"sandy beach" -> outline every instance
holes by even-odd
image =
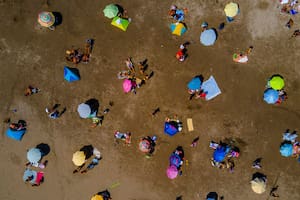
[[[15,141],[5,135],[7,124],[1,123],[0,155],[1,161],[0,199],[5,200],[77,200],[90,199],[94,194],[108,188],[114,200],[174,200],[181,195],[183,200],[205,199],[207,193],[215,191],[226,200],[252,200],[273,199],[268,195],[272,187],[278,185],[279,200],[300,199],[299,164],[295,158],[285,158],[280,155],[279,149],[283,133],[287,129],[299,131],[300,117],[299,56],[300,38],[290,38],[294,30],[299,29],[299,14],[293,16],[280,13],[280,5],[278,1],[257,0],[239,0],[240,13],[233,22],[227,23],[224,29],[218,32],[218,38],[214,46],[206,47],[200,44],[201,23],[205,21],[212,27],[217,28],[220,23],[225,21],[224,7],[229,1],[225,0],[145,1],[134,0],[104,1],[79,1],[0,0],[0,85],[1,83],[0,117],[2,121],[9,116],[13,122],[23,118],[27,123],[27,132],[21,142]],[[52,151],[45,157],[49,162],[45,170],[45,182],[38,187],[32,187],[24,183],[22,179],[26,161],[26,151],[40,143],[47,143]],[[134,63],[148,59],[148,71],[153,71],[154,75],[135,93],[124,93],[122,89],[122,81],[117,78],[118,72],[127,68],[123,61],[128,57],[132,57]],[[241,151],[239,158],[235,159],[235,168],[233,173],[212,167],[210,161],[213,151],[209,146],[210,141],[218,141],[228,139],[234,140]],[[202,74],[205,80],[213,75],[223,93],[210,101],[199,99],[188,100],[187,84],[194,76]],[[73,174],[72,154],[83,146],[91,144],[100,150],[103,157],[98,166],[85,174]],[[280,105],[270,105],[262,101],[267,79],[274,74],[279,74],[284,77],[288,99]],[[110,112],[105,114],[102,127],[91,128],[91,121],[80,118],[77,112],[77,105],[91,98],[99,99],[101,112],[106,108],[110,108]],[[128,10],[128,15],[132,20],[126,32],[112,26],[109,19],[104,16],[102,11],[106,5],[114,2]],[[170,154],[179,145],[183,146],[189,165],[183,165],[183,174],[172,181],[165,176]],[[182,36],[172,35],[169,26],[172,21],[167,14],[171,4],[189,9],[185,19],[188,31]],[[76,65],[65,60],[65,50],[73,48],[83,48],[87,38],[93,38],[95,42],[90,62],[86,64],[80,63]],[[60,12],[62,16],[62,22],[54,31],[38,26],[37,17],[40,11]],[[158,139],[154,155],[149,159],[137,148],[140,138],[148,135],[156,135]],[[183,131],[171,137],[164,133],[164,118],[175,115],[183,122]],[[262,194],[256,194],[251,190],[250,183],[253,173],[259,171],[267,176],[267,191]],[[132,143],[129,147],[115,143],[114,134],[115,130],[132,132]],[[69,83],[64,79],[63,66],[75,67],[80,71],[81,81]],[[68,109],[59,119],[49,119],[44,109],[56,103]],[[233,53],[246,50],[251,44],[254,48],[246,65],[232,62]],[[176,60],[175,56],[180,44],[190,41],[187,60],[183,62]],[[28,85],[33,85],[41,89],[39,93],[26,97],[23,92]],[[262,156],[262,169],[252,169],[252,161]],[[193,119],[194,131],[188,132],[186,124],[187,117]],[[200,140],[195,148],[190,147],[191,141],[199,135]],[[291,17],[295,23],[291,29],[286,28],[285,24]],[[154,116],[150,115],[158,106],[161,111]],[[111,100],[115,105],[109,106]]]

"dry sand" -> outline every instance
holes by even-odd
[[[28,122],[28,131],[21,142],[13,141],[5,136],[6,124],[1,124],[2,133],[0,145],[1,164],[0,199],[6,200],[37,199],[79,200],[88,199],[95,193],[109,187],[118,181],[120,185],[110,190],[114,199],[137,200],[148,200],[153,199],[174,200],[176,196],[182,195],[184,200],[203,199],[208,192],[214,191],[228,200],[240,199],[247,200],[268,199],[268,192],[276,180],[279,188],[280,199],[300,199],[299,164],[295,159],[280,157],[279,150],[282,134],[287,128],[298,131],[300,118],[299,94],[299,38],[288,40],[294,29],[299,28],[299,15],[293,16],[295,24],[290,31],[283,26],[291,16],[280,14],[277,1],[257,0],[239,1],[241,13],[234,22],[230,23],[219,33],[219,37],[214,47],[204,47],[199,42],[200,24],[206,20],[212,28],[225,20],[223,9],[227,1],[220,0],[184,1],[154,1],[122,0],[115,2],[127,9],[132,21],[126,33],[110,25],[110,20],[103,16],[102,10],[110,1],[79,0],[65,1],[48,0],[48,7],[43,0],[0,0],[1,29],[0,34],[0,79],[1,83],[0,120],[10,116],[13,120],[23,119]],[[42,142],[49,144],[52,150],[46,158],[49,162],[45,171],[45,182],[39,187],[33,188],[23,183],[22,176],[26,161],[26,150]],[[154,76],[135,94],[123,94],[122,89],[122,81],[118,80],[116,74],[125,67],[122,61],[131,55],[135,62],[148,58],[149,70],[154,70]],[[241,150],[241,156],[237,159],[234,173],[213,168],[209,161],[213,151],[208,147],[210,140],[218,141],[226,138],[235,138]],[[65,50],[73,47],[83,47],[86,38],[95,38],[95,46],[90,64],[78,64],[82,79],[78,82],[68,83],[63,78],[63,66],[76,67],[64,59]],[[195,100],[189,101],[186,84],[196,74],[203,74],[205,80],[213,74],[223,93],[211,101]],[[101,150],[104,158],[95,169],[84,175],[79,174],[73,175],[72,153],[87,144],[92,144]],[[100,110],[107,107],[110,100],[115,104],[106,116],[102,127],[90,128],[90,121],[80,119],[76,111],[77,105],[90,98],[96,98],[101,102]],[[290,98],[280,106],[268,105],[261,99],[268,77],[278,73],[286,79],[286,90]],[[171,181],[165,175],[169,155],[178,144],[183,146],[190,164],[184,168],[183,176]],[[171,4],[176,4],[180,7],[187,7],[189,11],[186,21],[188,28],[187,33],[181,37],[171,35],[168,27],[171,21],[166,15]],[[183,132],[171,138],[163,133],[164,117],[176,114],[185,122],[187,118],[193,118],[195,131],[188,134],[186,125]],[[252,174],[257,171],[251,168],[252,161],[258,157],[263,157],[261,173],[265,173],[268,179],[267,192],[261,195],[254,194],[249,184]],[[63,22],[54,32],[37,26],[37,14],[44,10],[60,12],[63,16]],[[137,146],[140,137],[154,134],[158,136],[158,146],[152,159],[146,159]],[[247,65],[232,63],[232,54],[237,51],[245,50],[250,45],[254,45],[254,50]],[[133,144],[129,147],[115,144],[113,134],[115,130],[133,132]],[[45,107],[58,103],[67,107],[67,111],[61,118],[54,120],[49,119],[45,112]],[[180,63],[174,58],[179,45],[186,41],[191,41],[188,51],[189,56],[184,63]],[[30,84],[37,86],[42,90],[39,94],[28,97],[23,96],[24,88]],[[190,148],[189,143],[199,135],[201,140],[196,148]],[[162,111],[152,118],[151,113],[157,106]],[[11,112],[16,107],[17,113]]]

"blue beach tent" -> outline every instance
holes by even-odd
[[[170,121],[172,122],[165,122],[164,132],[169,135],[172,136],[179,132],[178,127],[174,121]]]
[[[79,70],[75,68],[71,68],[66,66],[64,68],[64,79],[68,81],[68,82],[72,82],[80,80]]]
[[[27,129],[18,130],[14,130],[10,128],[8,128],[6,132],[6,134],[9,138],[19,141],[21,141],[24,134],[25,134],[26,130]]]

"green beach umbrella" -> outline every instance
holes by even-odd
[[[118,7],[114,4],[110,4],[108,5],[104,8],[103,12],[105,16],[106,17],[110,18],[114,18],[119,12],[119,11]]]
[[[276,90],[281,90],[284,86],[285,84],[283,78],[279,76],[273,76],[269,82],[270,87]]]

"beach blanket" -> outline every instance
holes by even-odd
[[[214,98],[218,95],[221,94],[221,91],[216,82],[213,76],[210,76],[210,78],[208,80],[204,81],[201,87],[206,94],[205,98],[207,99],[205,100],[210,100]]]

